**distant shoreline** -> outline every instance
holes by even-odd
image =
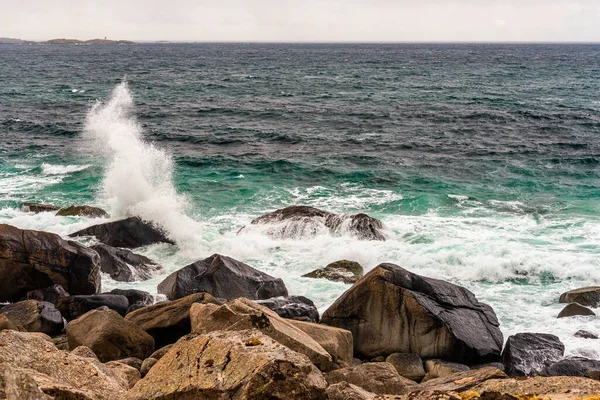
[[[45,41],[33,41],[11,38],[0,38],[0,44],[34,45],[44,44],[49,45],[57,44],[80,45],[110,44],[128,44],[126,45],[136,44],[136,42],[125,40],[92,39],[90,40],[66,39],[64,38],[53,39]]]

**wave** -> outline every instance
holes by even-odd
[[[42,173],[45,175],[63,175],[84,170],[90,167],[90,165],[56,165],[45,163],[41,164]]]

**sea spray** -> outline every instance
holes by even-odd
[[[183,245],[194,241],[199,227],[197,223],[186,215],[188,204],[186,197],[178,193],[173,184],[173,175],[174,165],[171,155],[143,139],[143,131],[134,114],[135,108],[133,98],[126,82],[122,82],[114,89],[109,100],[105,102],[97,102],[88,113],[84,132],[93,142],[93,149],[107,160],[107,165],[101,195],[104,203],[108,204],[113,217],[138,216],[145,220],[155,222],[164,228],[175,241]]]

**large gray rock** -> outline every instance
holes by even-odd
[[[335,234],[349,233],[363,240],[377,240],[384,241],[385,237],[382,232],[383,225],[381,221],[364,214],[337,214],[306,206],[295,206],[277,210],[254,219],[250,224],[257,225],[271,225],[267,233],[272,236],[280,238],[291,238],[298,239],[304,237],[309,237],[322,232],[329,232]]]
[[[498,361],[500,355],[503,339],[495,313],[488,305],[478,302],[473,293],[462,287],[443,281],[419,276],[393,264],[381,264],[366,275],[344,294],[323,314],[321,322],[351,331],[354,338],[355,355],[370,359],[395,353],[414,353],[424,358],[440,358],[470,364]]]
[[[502,353],[502,361],[505,366],[507,374],[511,376],[529,376],[536,375],[546,367],[551,365],[563,358],[565,348],[563,344],[556,335],[537,333],[519,333],[509,337]]]
[[[113,289],[112,291],[107,293],[108,294],[119,295],[124,296],[128,299],[129,303],[129,307],[127,313],[146,306],[153,305],[155,300],[153,295],[147,292],[139,290],[133,289]]]
[[[253,300],[266,299],[279,296],[287,296],[288,292],[282,280],[257,270],[244,263],[222,255],[215,254],[210,257],[196,262],[176,271],[170,275],[158,285],[158,292],[165,295],[172,301],[195,293],[206,292],[217,298],[222,298],[228,300],[243,297]]]
[[[589,307],[596,308],[600,307],[600,286],[593,286],[591,287],[586,287],[573,290],[566,292],[561,295],[559,299],[560,303],[578,303],[581,305]]]
[[[72,296],[61,298],[57,301],[56,307],[68,321],[78,318],[90,311],[101,307],[105,307],[117,311],[120,315],[125,316],[129,307],[129,302],[127,297],[120,295],[105,293],[101,294],[95,295],[86,295]]]
[[[0,224],[0,302],[4,301],[15,302],[25,298],[29,291],[45,288],[58,283],[68,292],[72,294],[90,294],[99,293],[101,286],[101,280],[98,254],[76,242],[63,240],[60,236],[51,233],[19,229],[10,225]]]
[[[21,326],[30,332],[41,332],[50,335],[55,335],[60,333],[64,328],[64,321],[59,311],[51,303],[32,300],[27,300],[8,305],[1,309],[0,313],[7,317],[11,322],[18,326]]]
[[[580,376],[584,377],[589,375],[590,371],[600,371],[600,360],[595,360],[579,357],[572,357],[557,362],[543,369],[540,375],[547,376]]]
[[[113,247],[133,248],[145,246],[157,243],[166,243],[175,244],[172,240],[168,239],[164,231],[151,223],[144,221],[137,217],[131,217],[126,219],[95,225],[76,232],[71,234],[72,237],[85,236],[95,236],[100,242]]]
[[[126,249],[122,249],[102,244],[90,247],[100,255],[100,261],[101,271],[110,275],[112,279],[122,282],[144,281],[150,279],[156,274],[162,271],[163,267],[145,256],[136,254]]]
[[[277,313],[280,317],[290,319],[302,321],[317,322],[319,321],[319,314],[314,302],[303,296],[289,296],[285,297],[281,296],[263,300],[256,300],[256,303],[268,308]]]

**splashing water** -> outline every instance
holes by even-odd
[[[185,215],[189,203],[184,195],[178,194],[173,184],[173,160],[167,152],[143,140],[141,127],[134,117],[134,101],[125,81],[114,89],[110,98],[106,103],[98,102],[91,109],[86,119],[85,134],[94,141],[94,150],[107,159],[108,164],[103,183],[103,202],[109,205],[112,217],[138,216],[145,220],[152,221],[162,226],[176,242],[185,243],[194,240],[194,233],[197,223]]]

